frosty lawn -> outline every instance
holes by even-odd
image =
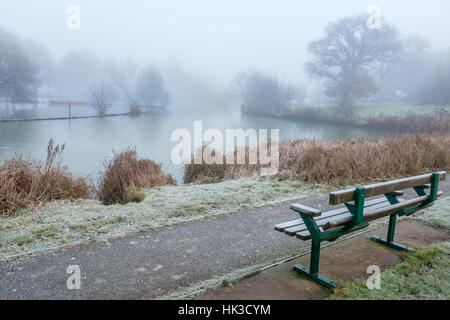
[[[146,196],[143,202],[120,205],[105,206],[96,200],[82,200],[71,203],[49,203],[37,211],[25,210],[14,216],[8,216],[0,217],[0,259],[19,254],[61,246],[76,244],[82,242],[89,242],[124,236],[130,233],[155,229],[183,222],[198,220],[218,215],[237,212],[249,208],[254,208],[277,203],[296,198],[308,197],[323,191],[323,189],[306,186],[302,182],[264,177],[256,177],[206,185],[167,186],[145,190]]]

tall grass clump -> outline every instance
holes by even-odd
[[[245,176],[256,175],[260,170],[260,166],[259,162],[255,164],[250,164],[250,151],[249,147],[240,147],[232,151],[234,162],[230,164],[226,163],[226,156],[216,151],[203,146],[201,149],[196,150],[192,158],[195,159],[195,157],[207,156],[219,160],[216,162],[209,164],[204,161],[201,163],[192,163],[184,166],[184,183],[201,183],[199,184],[216,183],[225,180],[229,180]],[[238,152],[242,152],[245,156],[245,164],[237,164]]]
[[[279,144],[279,175],[311,183],[317,183],[338,186],[357,183],[410,176],[437,170],[448,170],[450,166],[450,135],[433,135],[416,133],[384,138],[359,138],[355,140],[322,141],[305,139],[301,139]],[[190,164],[185,166],[185,181],[187,176],[190,182],[202,183],[207,177],[211,180],[216,181],[258,175],[261,169],[260,165],[222,165],[221,170],[213,170],[204,164]]]
[[[164,174],[161,169],[161,165],[154,162],[152,160],[139,158],[135,149],[128,149],[119,153],[114,152],[112,159],[104,162],[104,171],[100,172],[99,181],[97,189],[97,195],[104,205],[119,204],[125,204],[131,202],[139,202],[143,200],[145,196],[140,188],[150,188],[163,185],[175,185],[176,183],[172,176]]]
[[[29,207],[37,207],[43,203],[55,200],[72,200],[80,198],[88,198],[90,189],[88,184],[84,178],[79,177],[75,177],[61,164],[62,160],[62,155],[65,145],[55,145],[54,141],[50,140],[48,144],[47,153],[47,158],[45,162],[37,161],[33,160],[29,157],[17,154],[11,159],[3,161],[0,165],[0,214],[5,215],[11,214],[21,209]]]

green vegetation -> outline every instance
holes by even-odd
[[[432,245],[404,256],[404,261],[399,264],[389,268],[381,273],[381,288],[371,290],[367,288],[365,280],[360,280],[350,283],[343,283],[343,287],[335,290],[330,299],[358,299],[381,300],[434,299],[450,299],[450,274],[447,269],[450,264],[450,242]]]
[[[198,220],[214,216],[236,212],[249,208],[254,208],[312,195],[321,192],[319,188],[315,189],[295,181],[279,179],[272,177],[257,177],[259,178],[242,179],[207,185],[163,186],[141,191],[147,196],[140,203],[132,202],[125,205],[114,205],[106,206],[97,200],[79,200],[72,202],[55,202],[46,204],[36,211],[29,209],[22,210],[13,215],[0,217],[0,258],[5,258],[12,255],[61,246],[108,239],[123,236],[130,233],[155,229],[188,221]]]

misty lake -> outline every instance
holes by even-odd
[[[27,154],[36,159],[45,160],[47,143],[52,138],[59,144],[66,144],[63,161],[74,174],[87,175],[95,175],[103,166],[103,160],[111,158],[113,150],[121,150],[128,146],[135,147],[141,157],[149,158],[162,164],[164,169],[175,177],[181,184],[183,173],[183,165],[173,165],[170,160],[171,150],[177,143],[171,141],[171,134],[175,129],[184,128],[193,133],[194,120],[203,120],[203,132],[210,128],[216,128],[222,131],[225,137],[225,129],[236,129],[241,128],[245,130],[250,128],[279,129],[281,141],[298,138],[310,138],[332,140],[340,138],[355,138],[361,136],[384,136],[387,132],[338,125],[294,122],[278,119],[257,116],[243,115],[238,108],[232,108],[228,106],[202,109],[173,106],[168,111],[143,114],[136,116],[122,116],[64,120],[34,121],[0,122],[0,159],[11,158],[16,153]],[[25,109],[14,111],[24,118],[49,116],[54,117],[67,116],[67,109],[62,108],[45,110],[36,107],[30,111]],[[72,116],[92,115],[91,109],[85,106],[73,108]],[[119,113],[124,111],[120,108],[115,111]]]

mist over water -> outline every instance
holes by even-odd
[[[365,136],[385,136],[396,129],[376,130],[358,127],[306,121],[290,121],[289,117],[282,118],[264,85],[271,84],[280,92],[288,92],[298,106],[319,107],[337,105],[338,99],[326,92],[327,79],[313,78],[304,65],[312,58],[307,46],[325,35],[328,25],[341,19],[367,13],[368,8],[374,5],[380,9],[383,19],[396,28],[395,38],[403,44],[402,60],[362,66],[356,82],[367,82],[366,91],[359,98],[358,103],[376,103],[379,113],[390,112],[392,102],[415,107],[418,103],[442,105],[440,101],[428,102],[446,90],[446,71],[450,75],[450,39],[445,31],[450,30],[450,4],[445,0],[377,1],[361,0],[331,1],[248,0],[244,1],[196,0],[185,1],[53,0],[0,0],[0,41],[20,43],[34,65],[38,65],[34,94],[26,98],[39,102],[34,104],[21,101],[25,95],[0,97],[0,119],[25,119],[60,118],[69,116],[68,104],[52,105],[51,101],[82,101],[82,105],[72,106],[71,117],[102,116],[97,118],[46,121],[0,122],[0,155],[2,159],[12,157],[15,153],[30,154],[33,158],[44,160],[47,143],[52,137],[59,144],[65,143],[64,162],[75,174],[95,175],[114,151],[135,146],[139,155],[159,162],[181,182],[182,167],[171,164],[170,152],[175,143],[169,140],[174,129],[185,128],[192,132],[194,120],[202,120],[204,128],[231,129],[280,129],[280,141],[299,138],[325,139],[354,138]],[[247,99],[256,102],[252,111],[268,110],[265,117],[242,112],[243,100],[234,90],[236,75],[243,75],[260,81],[259,99]],[[100,97],[115,96],[104,111],[101,104],[93,109],[92,96]],[[79,28],[71,29],[68,23],[72,13],[71,6],[79,8]],[[141,114],[110,117],[105,115],[132,113],[136,107]],[[282,107],[292,108],[291,100]],[[330,109],[329,114],[334,115],[337,109]],[[156,113],[152,109],[165,109]],[[304,93],[298,100],[298,92]]]
[[[29,154],[35,159],[45,160],[47,142],[53,137],[58,144],[66,143],[66,148],[64,152],[64,162],[74,173],[82,175],[96,175],[103,167],[103,160],[111,158],[113,149],[119,151],[129,146],[136,148],[140,156],[151,159],[162,164],[164,168],[174,176],[178,182],[182,182],[183,166],[172,164],[170,158],[171,150],[177,143],[171,141],[171,134],[175,129],[184,128],[193,132],[194,121],[203,120],[203,132],[210,128],[217,128],[225,133],[225,129],[274,128],[280,128],[280,141],[298,138],[309,138],[333,140],[340,138],[355,138],[359,136],[381,136],[388,133],[380,131],[350,128],[345,126],[312,124],[291,122],[286,120],[256,116],[242,115],[239,109],[225,110],[221,112],[214,110],[190,111],[183,108],[176,111],[170,111],[134,116],[125,116],[101,118],[47,121],[15,122],[0,123],[0,158],[9,158],[16,153]]]

